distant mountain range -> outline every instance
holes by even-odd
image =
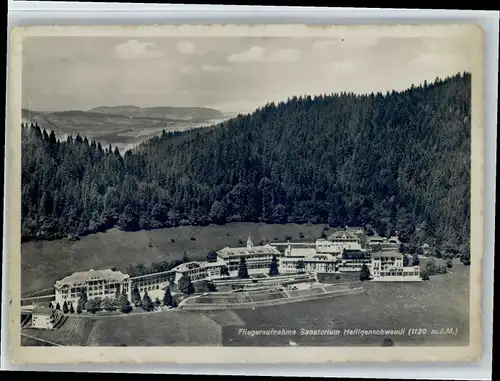
[[[174,121],[205,122],[214,119],[223,119],[225,115],[221,112],[212,108],[192,107],[147,107],[143,108],[130,105],[125,105],[121,106],[102,106],[91,109],[87,111],[74,110],[51,112],[44,112],[22,109],[23,120],[32,117],[86,117],[93,118],[105,116],[110,117],[147,118]]]
[[[130,117],[149,118],[175,120],[180,121],[203,122],[213,119],[220,119],[224,117],[224,114],[217,110],[209,108],[193,107],[148,107],[144,108],[128,105],[123,106],[115,106],[109,107],[103,106],[91,109],[89,112],[111,115],[121,115]]]
[[[23,122],[33,122],[48,130],[53,130],[60,139],[70,135],[80,134],[99,141],[103,144],[110,144],[118,146],[120,150],[128,149],[145,140],[160,133],[164,130],[171,131],[178,131],[211,125],[232,117],[232,115],[226,115],[216,109],[199,107],[140,107],[129,105],[121,106],[105,106],[97,107],[87,111],[74,110],[51,112],[44,112],[22,109],[22,116]]]

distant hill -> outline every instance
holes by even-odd
[[[128,105],[123,106],[116,106],[108,107],[104,106],[91,109],[89,112],[106,114],[111,115],[120,115],[137,118],[152,118],[174,120],[200,122],[205,122],[212,119],[221,119],[225,116],[219,111],[211,108],[191,107],[148,107],[144,108]]]
[[[22,109],[22,123],[37,123],[42,129],[53,130],[58,138],[65,138],[70,135],[74,136],[78,134],[100,142],[104,145],[112,145],[118,147],[122,152],[152,137],[160,134],[163,130],[170,131],[183,131],[216,123],[229,118],[218,110],[207,108],[157,107],[142,108],[134,106],[127,105],[112,107],[98,107],[88,111],[76,110],[49,112],[44,112]]]

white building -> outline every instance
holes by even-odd
[[[62,306],[64,302],[72,303],[76,306],[78,302],[81,291],[86,292],[88,299],[97,298],[114,297],[117,292],[122,292],[123,288],[130,296],[129,281],[129,276],[118,271],[114,271],[110,269],[102,270],[92,270],[81,272],[77,272],[58,281],[54,284],[55,292],[55,302]]]
[[[247,268],[249,272],[264,272],[268,271],[273,256],[275,256],[279,259],[283,254],[275,247],[269,244],[261,246],[254,246],[249,236],[246,247],[231,248],[227,247],[217,252],[219,259],[227,263],[227,266],[230,272],[237,271],[242,257],[246,259]]]
[[[420,274],[420,266],[413,266],[403,267],[403,254],[398,252],[379,252],[371,254],[372,260],[370,271],[374,281],[421,281]]]
[[[336,255],[329,253],[319,253],[315,247],[301,247],[293,246],[290,244],[285,251],[285,256],[280,259],[280,265],[279,269],[280,273],[294,273],[302,271],[312,274],[332,272],[336,272]]]
[[[170,278],[174,277],[173,270],[169,271],[166,271],[138,276],[129,279],[129,288],[128,286],[129,294],[129,298],[131,298],[131,292],[136,286],[141,294],[145,291],[150,292],[156,290],[160,290],[166,286],[169,282]]]
[[[341,257],[339,258],[337,267],[340,272],[360,272],[363,265],[365,264],[370,266],[371,262],[371,258],[370,253],[365,250],[361,249],[345,249],[343,252]]]
[[[359,237],[355,234],[349,231],[343,231],[337,231],[331,234],[327,239],[329,242],[341,244],[344,249],[361,250],[361,242]]]
[[[38,329],[53,329],[55,324],[62,318],[63,314],[60,310],[58,310],[46,307],[34,307],[32,313],[31,328]]]
[[[341,254],[345,246],[350,247],[351,246],[351,242],[334,242],[327,240],[322,239],[318,239],[315,244],[316,246],[316,252],[319,253],[325,253],[332,254],[336,256],[342,255]]]
[[[176,283],[185,275],[189,277],[191,281],[196,281],[206,279],[216,278],[220,278],[223,274],[222,269],[228,267],[225,261],[217,257],[217,260],[212,262],[208,261],[195,261],[183,263],[176,267],[172,270],[175,274],[174,282]]]

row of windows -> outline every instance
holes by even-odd
[[[379,273],[375,274],[375,275],[379,274],[381,276],[403,276],[401,277],[410,276],[418,276],[419,274],[419,272],[411,272],[393,271],[390,272],[382,271]]]
[[[170,277],[171,276],[165,275],[162,276],[147,278],[146,279],[136,280],[133,281],[134,284],[142,287],[153,286],[157,284],[158,283],[163,283],[168,281]]]
[[[159,289],[160,286],[158,285],[155,285],[146,287],[142,288],[139,288],[140,293],[141,292],[144,292],[145,290],[150,291]]]

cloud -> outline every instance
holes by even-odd
[[[211,65],[206,64],[202,66],[201,70],[207,72],[226,72],[231,70],[231,68],[227,66],[223,66]]]
[[[197,52],[195,44],[189,41],[179,41],[177,44],[177,48],[180,53],[182,54],[189,55],[195,54],[199,53]]]
[[[126,42],[115,47],[115,53],[117,58],[130,60],[134,59],[157,58],[164,56],[164,52],[155,49],[156,45],[150,42],[139,42],[136,40],[130,40]]]
[[[464,60],[463,56],[456,54],[421,54],[415,58],[410,61],[410,65],[419,67],[423,68],[436,69],[453,67],[459,65],[467,64],[469,60]]]
[[[283,49],[271,53],[269,56],[269,61],[276,62],[295,62],[300,60],[302,54],[301,51],[294,49]]]
[[[248,50],[240,53],[236,53],[231,55],[226,59],[231,62],[236,62],[240,63],[245,62],[258,62],[263,60],[265,52],[265,49],[260,46],[253,46]]]
[[[253,46],[246,51],[230,55],[227,59],[231,62],[236,63],[261,62],[293,62],[298,61],[301,57],[301,51],[294,49],[283,49],[271,52],[268,54],[266,54],[266,50],[260,46]]]

